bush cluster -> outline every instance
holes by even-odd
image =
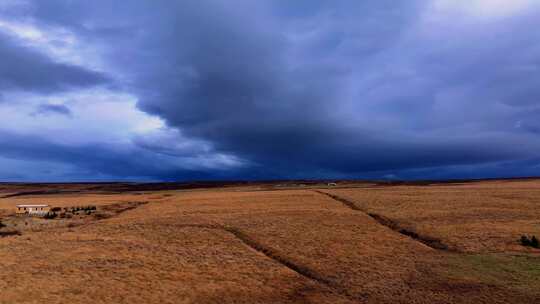
[[[93,211],[97,209],[96,206],[77,206],[75,207],[67,207],[63,209],[68,212],[86,211]]]
[[[53,219],[57,217],[57,213],[55,212],[49,212],[45,214],[44,218],[47,219]]]
[[[97,206],[90,205],[88,206],[65,207],[61,208],[62,207],[55,207],[51,209],[51,211],[47,213],[44,217],[46,219],[53,219],[57,217],[64,218],[70,218],[74,215],[78,215],[79,211],[83,212],[87,215],[89,215],[93,212],[97,210]]]
[[[536,248],[540,248],[540,245],[538,240],[536,236],[532,236],[529,240],[529,237],[525,235],[522,235],[520,241],[523,246],[524,246]]]

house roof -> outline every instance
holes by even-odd
[[[26,205],[22,204],[24,205],[17,205],[15,206],[19,208],[22,207],[32,208],[35,207],[48,207],[50,206],[45,204],[31,205]]]

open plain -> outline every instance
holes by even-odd
[[[0,184],[0,220],[5,226],[0,237],[0,303],[505,303],[540,303],[540,250],[519,244],[521,235],[540,236],[540,181],[531,179],[427,184],[390,184],[343,182],[330,186],[323,183],[236,184],[219,187],[142,187],[134,185],[36,185]],[[48,204],[52,206],[97,205],[97,214],[64,219],[14,218],[16,204]]]

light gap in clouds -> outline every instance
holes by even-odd
[[[472,18],[477,18],[481,20],[488,21],[501,18],[509,17],[526,12],[530,9],[539,6],[539,1],[535,0],[469,0],[465,1],[455,0],[435,0],[433,3],[434,12],[438,13],[456,15],[456,14]]]
[[[98,89],[88,89],[58,95],[44,96],[26,93],[6,93],[3,98],[7,101],[0,104],[0,129],[23,134],[31,134],[48,137],[52,140],[68,144],[81,144],[95,141],[102,142],[129,142],[132,137],[164,128],[164,122],[158,117],[147,114],[139,110],[136,106],[136,97],[127,94]],[[41,105],[63,105],[71,111],[71,117],[53,115],[34,115]],[[17,120],[17,124],[7,123],[11,120]],[[15,99],[19,102],[9,102]]]
[[[85,44],[81,40],[74,32],[62,27],[41,24],[37,23],[30,18],[26,18],[17,20],[4,19],[0,19],[0,30],[18,40],[21,44],[45,55],[55,62],[79,66],[95,71],[107,71],[105,64],[99,56],[99,50],[97,46]]]

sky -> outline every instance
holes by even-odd
[[[336,179],[435,179],[540,176],[540,30],[540,1],[534,0],[362,0],[299,0],[295,1],[263,0],[141,0],[121,1],[99,0],[1,0],[0,5],[0,181],[177,181],[200,180]]]

